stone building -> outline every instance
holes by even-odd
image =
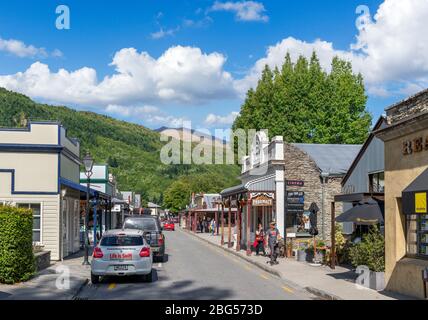
[[[287,233],[296,233],[296,235],[301,237],[308,236],[308,227],[303,226],[302,214],[307,217],[309,214],[308,209],[312,203],[316,203],[320,210],[318,214],[317,225],[319,233],[319,237],[329,243],[331,232],[331,203],[334,202],[334,196],[341,193],[341,182],[353,160],[358,153],[361,147],[360,145],[314,144],[296,144],[284,143],[284,167],[286,191],[285,199],[289,199],[288,194],[299,193],[303,198],[303,205],[300,211],[294,214],[288,210],[287,200],[285,206],[286,223]],[[335,206],[336,215],[342,213],[342,205],[339,204]]]
[[[242,172],[239,178],[242,183],[234,187],[226,189],[221,192],[222,198],[233,207],[237,208],[237,220],[240,227],[237,231],[238,249],[243,246],[250,255],[249,248],[255,237],[254,232],[259,223],[266,229],[272,219],[276,220],[278,228],[281,234],[293,238],[310,237],[309,209],[312,203],[316,204],[319,209],[317,223],[320,238],[330,243],[331,224],[331,205],[334,201],[334,196],[341,193],[341,182],[352,162],[360,150],[361,145],[302,144],[286,143],[281,136],[274,137],[270,142],[265,132],[261,131],[256,133],[249,155],[243,158]],[[342,212],[341,204],[336,207],[337,215]]]

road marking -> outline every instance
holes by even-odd
[[[116,286],[116,284],[115,283],[111,283],[110,285],[109,283],[108,290],[113,290]]]
[[[161,268],[162,267],[162,263],[158,263],[158,267]]]
[[[294,293],[294,291],[286,286],[283,286],[282,289],[287,292],[290,293]]]
[[[269,279],[266,275],[262,274],[259,276],[266,280],[270,280]]]

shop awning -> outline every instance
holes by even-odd
[[[248,191],[244,184],[243,184],[228,188],[220,192],[220,194],[223,198],[226,197],[238,194],[247,192]]]
[[[360,201],[357,205],[341,214],[336,218],[336,222],[353,222],[360,225],[370,225],[380,223],[384,221],[382,213],[378,203],[374,200],[370,198],[366,200]]]
[[[418,176],[408,187],[403,190],[402,195],[402,207],[403,213],[408,215],[413,214],[427,214],[427,205],[428,183],[428,168],[423,173]]]

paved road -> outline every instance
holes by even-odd
[[[187,299],[193,300],[200,299],[208,300],[225,299],[261,300],[266,299],[282,300],[311,299],[315,298],[302,289],[296,288],[244,261],[196,238],[182,231],[178,230],[174,232],[166,232],[167,258],[163,263],[155,263],[154,278],[153,283],[146,283],[134,277],[130,278],[114,277],[105,279],[98,285],[89,284],[79,293],[78,299],[131,299],[135,300],[160,299],[174,299],[178,300]]]

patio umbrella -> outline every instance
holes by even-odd
[[[314,236],[315,236],[318,234],[317,223],[317,213],[319,212],[319,208],[315,202],[314,202],[310,205],[309,209],[310,213],[309,217],[311,226],[310,231],[309,233]]]
[[[353,222],[360,225],[370,225],[380,223],[384,221],[382,213],[378,203],[372,197],[367,199],[359,202],[357,205],[343,213],[336,218],[336,222]]]

